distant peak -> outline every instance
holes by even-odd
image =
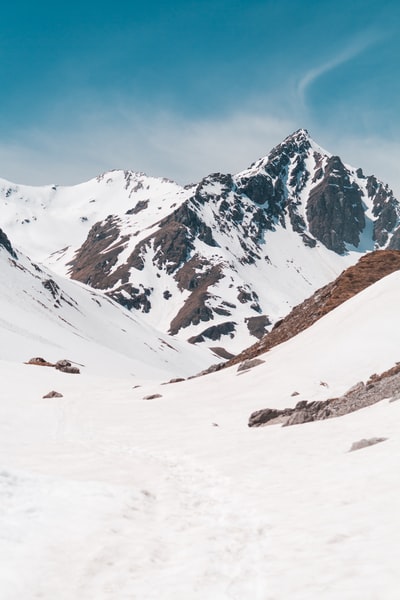
[[[308,130],[304,128],[300,128],[291,134],[286,138],[287,140],[292,139],[311,139],[309,134]]]
[[[303,128],[297,130],[285,138],[283,141],[273,148],[267,158],[270,160],[280,154],[283,153],[291,156],[298,153],[302,154],[309,151],[310,148],[317,146],[310,136],[308,131]]]
[[[306,150],[311,149],[315,152],[330,157],[331,153],[327,151],[316,142],[310,135],[308,130],[304,128],[300,128],[285,138],[282,143],[273,149],[272,153],[281,151],[285,148],[285,152],[289,147],[293,152],[293,150],[303,152]]]
[[[292,133],[283,140],[279,146],[283,146],[295,144],[298,145],[303,145],[305,144],[310,145],[316,143],[312,139],[307,129],[301,128]]]

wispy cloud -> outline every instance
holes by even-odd
[[[301,119],[299,115],[288,118],[277,116],[269,107],[251,106],[223,115],[205,118],[187,118],[172,112],[164,112],[150,115],[137,109],[114,105],[108,110],[93,110],[68,128],[59,129],[50,126],[24,131],[8,142],[0,142],[0,176],[13,182],[40,185],[54,183],[68,185],[82,182],[110,169],[130,169],[161,177],[165,176],[184,184],[197,181],[212,171],[238,172],[260,157],[265,155],[286,136],[299,127],[309,127],[317,142],[356,167],[362,167],[366,174],[373,173],[388,183],[400,197],[400,143],[383,135],[351,135],[341,128],[340,133]]]
[[[164,112],[151,116],[126,108],[116,110],[91,113],[69,130],[45,129],[25,131],[8,143],[0,143],[1,177],[21,183],[38,184],[51,183],[72,184],[94,177],[100,172],[114,168],[132,169],[146,172],[151,175],[169,177],[181,183],[196,181],[212,171],[234,172],[245,168],[257,158],[266,154],[278,142],[300,125],[289,120],[248,110],[211,118],[185,118],[176,114]]]
[[[310,69],[301,77],[297,84],[297,96],[303,107],[306,105],[307,98],[307,94],[312,86],[315,85],[320,78],[331,71],[347,63],[364,52],[383,38],[382,34],[374,33],[370,33],[351,41],[347,46],[329,59]]]

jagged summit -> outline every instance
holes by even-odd
[[[284,139],[277,147],[283,147],[290,144],[294,143],[299,145],[306,144],[316,144],[310,135],[308,130],[304,128],[300,128],[293,132]]]
[[[149,177],[133,171],[111,171],[79,186],[33,188],[0,182],[1,225],[11,234],[15,244],[37,261],[42,261],[58,272],[91,286],[101,289],[128,309],[139,312],[144,321],[183,339],[236,353],[263,335],[293,307],[358,260],[363,253],[378,249],[400,249],[400,206],[389,187],[375,178],[345,164],[339,157],[325,151],[313,141],[306,129],[299,129],[287,137],[266,156],[236,175],[212,173],[193,185],[182,187],[168,180]]]
[[[288,135],[284,140],[277,145],[267,154],[251,164],[250,167],[239,173],[238,176],[253,175],[264,170],[268,173],[268,167],[283,155],[290,160],[297,155],[301,157],[306,157],[310,149],[322,155],[331,156],[331,154],[327,152],[312,139],[307,129],[301,128]]]

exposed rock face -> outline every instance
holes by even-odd
[[[63,250],[52,248],[53,263],[68,265],[70,277],[102,290],[129,310],[141,311],[148,324],[158,327],[160,311],[164,316],[162,328],[183,339],[192,338],[209,347],[217,333],[221,331],[221,345],[233,354],[252,342],[252,335],[260,339],[274,323],[293,307],[336,275],[356,257],[355,248],[361,253],[378,248],[400,249],[400,208],[390,189],[373,176],[366,177],[361,170],[345,166],[339,157],[328,154],[313,141],[305,130],[297,130],[267,155],[236,175],[212,173],[198,183],[183,187],[128,171],[105,173],[81,193],[85,196],[90,188],[89,201],[79,198],[79,214],[75,215],[79,225],[79,248],[67,239],[59,240]],[[0,202],[19,201],[22,191],[17,186],[0,189]],[[36,222],[33,216],[28,226],[33,230]],[[227,328],[226,323],[235,323],[235,331]],[[26,222],[20,205],[21,223]],[[212,326],[211,335],[202,335]],[[318,270],[318,260],[325,266]],[[50,284],[47,292],[53,294]],[[52,194],[59,195],[56,187]]]
[[[41,357],[34,357],[29,360],[26,364],[34,365],[39,366],[53,367],[57,370],[64,372],[64,373],[79,374],[80,372],[79,368],[73,366],[71,362],[65,359],[60,360],[55,363],[52,363],[47,361]]]
[[[286,341],[309,327],[326,314],[353,296],[387,275],[400,269],[400,251],[381,250],[366,255],[360,259],[356,265],[347,269],[333,282],[317,291],[309,298],[294,308],[283,320],[276,322],[270,333],[266,334],[260,341],[245,350],[226,363],[225,367],[240,363],[244,360],[258,356],[266,352],[275,346]]]
[[[261,316],[250,317],[246,318],[245,321],[249,330],[250,334],[260,339],[267,333],[266,327],[272,323],[270,321],[266,315],[259,315]]]
[[[255,358],[253,359],[249,359],[244,361],[238,366],[237,371],[240,372],[246,371],[250,369],[260,365],[264,363],[265,361],[261,359]]]
[[[148,207],[149,204],[149,200],[142,200],[137,202],[135,206],[127,211],[126,214],[131,215],[137,214]]]
[[[379,181],[373,176],[367,177],[367,187],[368,197],[373,198],[373,214],[376,219],[374,223],[373,235],[374,239],[380,247],[386,245],[389,238],[389,234],[394,231],[398,223],[399,211],[399,205],[388,186]],[[400,249],[400,247],[395,242],[388,245],[389,249]]]
[[[219,265],[214,265],[201,277],[197,278],[195,287],[187,299],[182,307],[171,322],[169,333],[174,336],[181,328],[187,327],[190,325],[197,325],[202,321],[208,321],[214,318],[213,309],[208,305],[208,301],[211,296],[207,289],[213,285],[223,277]],[[192,282],[191,278],[189,281]]]
[[[17,255],[12,246],[10,241],[5,233],[0,229],[0,247],[2,247],[15,259],[17,259]]]
[[[163,396],[160,394],[157,393],[153,394],[147,395],[142,398],[145,400],[151,400],[160,398]]]
[[[47,361],[44,358],[40,357],[36,357],[29,359],[26,364],[39,366],[43,366],[54,367],[54,364]]]
[[[259,427],[268,424],[272,424],[283,423],[285,419],[293,413],[293,409],[289,409],[291,408],[281,410],[277,409],[266,408],[253,412],[250,416],[248,424],[249,427]]]
[[[67,360],[63,359],[56,362],[54,366],[56,370],[58,370],[65,373],[74,374],[79,374],[80,372],[79,368],[72,366],[71,362]]]
[[[365,226],[364,210],[361,190],[355,183],[350,181],[349,175],[339,157],[333,156],[328,160],[323,180],[317,186],[311,190],[307,206],[307,217],[311,234],[328,248],[340,254],[344,253],[346,249],[346,243],[358,246],[360,239],[360,234]]]
[[[43,399],[54,398],[60,398],[64,396],[62,394],[58,392],[53,390],[53,391],[48,392],[47,394],[43,396]]]
[[[393,234],[389,243],[388,248],[391,249],[396,250],[400,250],[400,229],[397,229]]]
[[[391,396],[397,395],[400,388],[400,362],[395,367],[379,375],[372,375],[367,383],[359,382],[341,397],[320,401],[307,402],[303,401],[298,402],[294,408],[276,409],[262,409],[251,414],[248,423],[248,427],[258,427],[263,425],[280,423],[284,426],[295,425],[320,420],[342,416],[371,405]]]
[[[115,265],[127,239],[127,237],[119,238],[120,230],[118,226],[118,219],[110,215],[104,222],[95,224],[91,229],[85,242],[77,252],[73,260],[69,263],[70,269],[69,273],[72,278],[96,288],[105,289],[113,286],[118,280],[118,275],[111,273],[112,269]]]
[[[355,451],[374,445],[382,442],[387,440],[387,438],[383,437],[376,437],[372,438],[366,439],[365,438],[353,443],[349,451],[350,452]]]
[[[246,195],[257,204],[262,205],[273,200],[274,198],[274,187],[271,178],[266,174],[259,173],[253,177],[242,178],[238,190]]]
[[[191,343],[197,343],[205,341],[206,338],[213,341],[220,340],[223,335],[231,334],[235,331],[236,323],[234,322],[226,322],[221,324],[210,327],[206,329],[200,334],[192,337],[187,340]]]

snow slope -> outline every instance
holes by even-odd
[[[207,366],[216,358],[208,352],[171,338],[138,321],[132,314],[103,294],[78,283],[52,274],[32,262],[20,253],[15,259],[4,247],[0,246],[0,333],[1,337],[0,358],[6,361],[26,361],[33,357],[40,356],[51,362],[66,358],[79,364],[90,373],[107,376],[130,375],[134,380],[156,377],[188,376]]]
[[[92,225],[99,221],[103,221],[110,214],[124,214],[139,202],[152,198],[149,207],[141,216],[142,226],[146,228],[171,210],[171,205],[188,195],[182,187],[169,180],[149,177],[142,173],[116,170],[104,173],[89,181],[73,186],[30,186],[15,184],[0,178],[0,197],[2,201],[1,225],[17,247],[36,261],[43,262],[53,253],[65,249],[63,256],[63,266],[58,268],[61,275],[66,273],[65,264],[84,241]],[[58,253],[50,262],[54,268],[61,257]]]
[[[321,399],[338,395],[356,382],[392,366],[398,360],[400,273],[396,272],[371,286],[318,321],[312,327],[265,355],[265,363],[239,375],[235,368],[176,384],[160,385],[154,381],[133,390],[130,374],[109,380],[84,372],[79,378],[21,364],[0,361],[3,388],[0,406],[0,491],[1,497],[0,564],[3,599],[84,600],[160,600],[246,600],[397,600],[400,581],[397,554],[400,526],[398,513],[400,438],[400,402],[385,401],[345,417],[286,428],[275,426],[251,430],[247,426],[248,415],[257,408],[292,405],[300,399]],[[388,437],[386,442],[349,454],[352,442],[374,436]],[[56,385],[65,397],[43,401],[41,395]],[[163,394],[158,400],[142,400],[149,393]]]

